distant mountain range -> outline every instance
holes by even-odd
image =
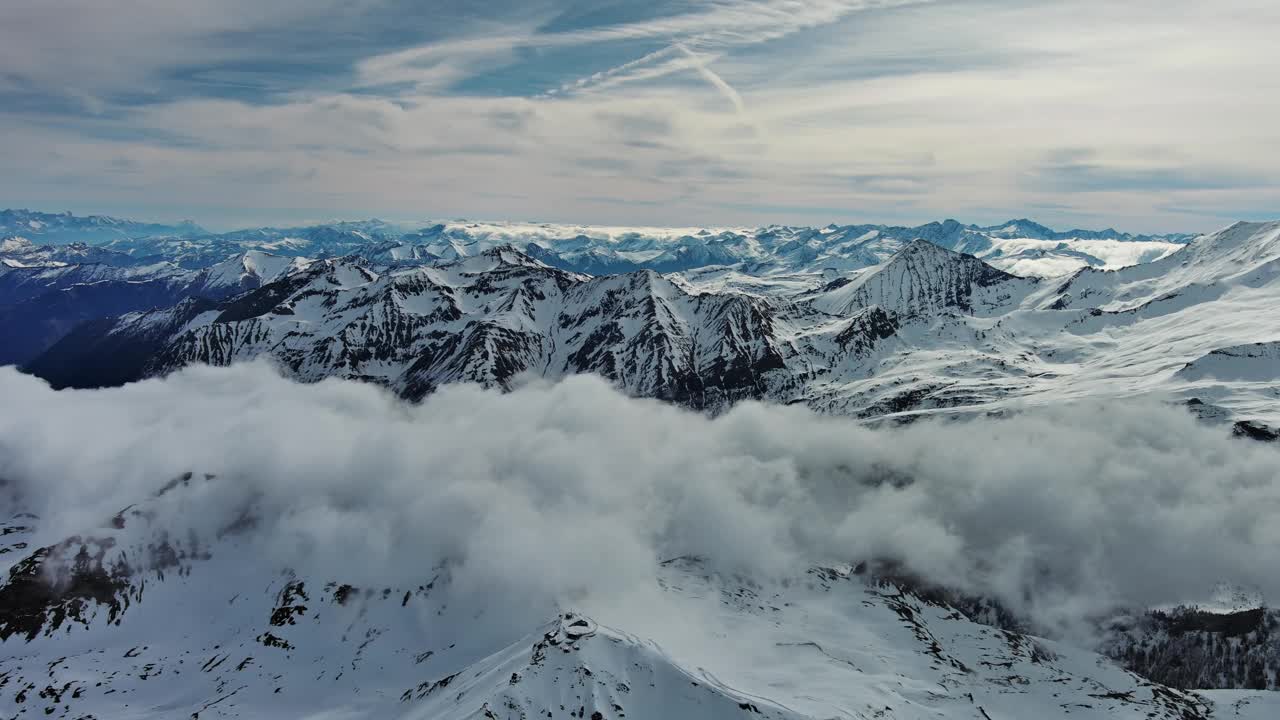
[[[211,234],[190,223],[170,226],[95,216],[83,218],[21,210],[0,211],[0,238],[24,238],[36,245],[79,243],[99,246],[136,260],[157,257],[194,270],[251,249],[285,256],[334,257],[356,254],[378,264],[455,260],[509,244],[552,266],[593,275],[622,273],[645,269],[666,273],[713,267],[738,267],[753,275],[793,272],[845,271],[881,263],[907,242],[921,238],[946,248],[978,256],[1007,271],[1025,275],[1061,275],[1084,266],[1113,268],[1154,260],[1192,239],[1190,235],[1132,235],[1111,229],[1056,231],[1024,218],[985,228],[949,220],[912,227],[876,225],[831,225],[824,227],[768,226],[757,228],[632,228],[520,223],[444,222],[414,226],[374,220],[334,223],[292,228],[260,228]]]
[[[51,213],[20,209],[0,210],[0,238],[18,236],[38,239],[42,243],[58,244],[79,242],[95,244],[118,240],[138,239],[154,236],[176,237],[208,235],[207,231],[190,221],[172,224],[133,221],[105,216],[76,216],[69,213]]]

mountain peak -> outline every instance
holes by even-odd
[[[879,272],[908,263],[917,263],[923,261],[940,264],[966,264],[985,268],[1000,277],[1009,278],[1013,276],[985,263],[979,258],[967,253],[958,252],[922,238],[916,238],[907,243],[885,263],[879,267],[870,269],[872,273]]]
[[[877,305],[898,316],[909,317],[933,314],[949,307],[971,313],[1000,304],[980,298],[983,289],[1008,281],[1021,279],[988,265],[976,257],[952,251],[925,240],[917,238],[905,245],[887,262],[858,274],[849,283],[828,285],[828,290],[814,298],[814,307],[829,313],[844,316],[865,307]]]
[[[1002,224],[980,229],[994,236],[1007,238],[1016,237],[1023,237],[1035,239],[1051,239],[1059,235],[1055,231],[1035,221],[1025,218],[1019,218],[1010,220]]]
[[[533,268],[551,268],[549,266],[532,257],[510,243],[506,243],[483,251],[476,256],[495,262],[499,265]]]
[[[914,238],[900,249],[893,257],[929,254],[952,255],[959,255],[959,253],[949,250],[923,238]]]

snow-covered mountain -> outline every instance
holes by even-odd
[[[743,397],[806,405],[824,412],[865,416],[998,410],[1095,396],[1157,396],[1211,404],[1236,419],[1280,426],[1274,386],[1280,370],[1265,351],[1251,361],[1234,359],[1239,345],[1272,341],[1270,316],[1280,285],[1271,279],[1280,255],[1280,224],[1241,224],[1197,239],[1169,258],[1117,271],[1082,270],[1064,280],[1022,278],[922,240],[905,244],[891,259],[869,268],[822,275],[823,282],[710,282],[708,273],[662,275],[646,270],[600,278],[553,268],[509,246],[432,266],[378,266],[358,257],[275,264],[281,276],[250,292],[193,315],[190,304],[125,315],[112,323],[81,327],[30,367],[59,385],[95,384],[72,369],[100,364],[104,347],[120,347],[134,334],[159,347],[140,365],[115,370],[126,379],[158,374],[192,363],[223,364],[265,356],[274,358],[298,379],[359,378],[383,384],[414,399],[447,382],[466,381],[507,388],[526,374],[553,379],[583,372],[601,374],[628,392],[715,411]],[[1231,354],[1234,374],[1219,369]]]
[[[1113,618],[1108,625],[1104,651],[1145,677],[1178,687],[1212,687],[1280,691],[1280,612],[1256,603],[1241,609],[1228,610],[1179,607]]]
[[[188,305],[125,316],[112,326],[83,327],[30,367],[87,367],[80,361],[100,352],[101,343],[117,343],[134,334],[150,336],[156,327],[172,328],[166,344],[133,373],[138,377],[195,362],[223,364],[269,354],[290,365],[297,377],[315,381],[335,374],[383,383],[410,397],[420,397],[444,383],[464,381],[508,388],[520,373],[535,372],[551,378],[590,371],[609,377],[633,394],[667,399],[699,407],[722,407],[736,398],[761,396],[767,389],[762,374],[783,366],[780,336],[773,328],[774,300],[735,294],[692,294],[652,271],[595,278],[551,268],[507,247],[448,264],[378,273],[359,260],[323,260],[193,317]],[[796,308],[797,315],[816,315],[812,310]],[[56,381],[80,385],[74,376]]]
[[[170,263],[158,262],[146,265],[116,265],[96,262],[71,264],[58,261],[35,263],[13,262],[6,258],[0,260],[0,304],[8,305],[22,302],[51,291],[66,289],[76,285],[84,285],[106,282],[141,281],[183,277],[187,273]]]
[[[1024,219],[986,228],[949,221],[914,227],[868,225],[813,228],[774,226],[753,229],[621,228],[538,224],[453,222],[414,226],[379,221],[341,222],[295,228],[259,228],[212,235],[191,224],[169,226],[96,216],[86,217],[11,209],[0,214],[0,305],[35,304],[5,311],[7,333],[20,334],[21,342],[0,357],[3,362],[26,363],[77,324],[123,313],[162,307],[187,297],[221,298],[237,290],[252,289],[293,263],[302,266],[311,259],[359,258],[379,268],[414,267],[452,262],[511,245],[547,265],[571,272],[599,276],[647,271],[681,274],[680,281],[704,291],[730,289],[759,294],[779,290],[817,289],[854,271],[884,263],[911,242],[923,239],[942,247],[983,257],[998,268],[1029,276],[1059,275],[1083,266],[1113,268],[1160,258],[1182,246],[1185,236],[1133,236],[1109,230],[1056,232]],[[56,314],[57,321],[45,323],[40,318]],[[94,290],[69,289],[93,283]]]

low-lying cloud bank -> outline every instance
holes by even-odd
[[[539,612],[548,603],[602,604],[648,592],[662,558],[696,554],[722,571],[750,573],[755,578],[795,576],[810,566],[888,557],[938,583],[996,596],[1047,625],[1060,627],[1117,604],[1153,604],[1199,599],[1219,580],[1257,587],[1270,598],[1280,595],[1280,451],[1233,439],[1173,407],[1129,402],[1032,411],[1008,420],[987,419],[870,430],[850,420],[817,416],[805,410],[746,403],[715,420],[652,401],[626,398],[595,377],[577,377],[503,394],[470,386],[448,387],[413,407],[372,386],[335,380],[307,386],[287,380],[263,363],[222,369],[199,367],[118,389],[56,392],[11,368],[0,368],[0,472],[42,518],[45,539],[85,532],[184,471],[215,473],[220,480],[193,486],[178,534],[193,530],[208,538],[252,501],[261,553],[283,566],[370,586],[419,584],[441,560],[451,561],[456,591],[506,595]]]

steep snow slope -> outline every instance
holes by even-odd
[[[1153,315],[1219,297],[1232,288],[1260,288],[1274,281],[1280,273],[1280,222],[1264,223],[1245,223],[1241,222],[1215,233],[1203,236],[1176,253],[1151,263],[1112,272],[1084,269],[1069,278],[1054,290],[1054,307],[1088,307],[1110,312],[1132,311],[1147,315]]]
[[[220,313],[199,315],[183,326],[141,372],[159,372],[193,362],[223,364],[268,354],[280,360],[302,379],[315,380],[335,374],[383,382],[414,398],[444,383],[466,381],[506,387],[522,371],[552,377],[583,372],[604,374],[635,394],[663,398],[699,406],[716,406],[738,397],[755,397],[765,391],[759,373],[781,366],[780,352],[773,339],[768,300],[742,295],[692,295],[653,272],[593,279],[553,269],[511,249],[497,249],[448,265],[377,275],[357,262],[324,260],[222,306]],[[51,357],[34,365],[70,367],[77,363],[56,358],[65,352],[99,352],[100,328],[87,328]],[[128,315],[105,334],[117,337],[151,333],[156,326],[156,314]]]
[[[1030,306],[1050,310],[1089,309],[1065,326],[1067,333],[1045,339],[1047,358],[1078,363],[1079,377],[1094,382],[1081,388],[1107,394],[1141,392],[1163,387],[1183,399],[1196,398],[1227,407],[1241,417],[1260,417],[1274,424],[1280,415],[1276,408],[1275,370],[1268,376],[1265,356],[1256,376],[1215,379],[1210,372],[1180,372],[1185,366],[1217,351],[1274,339],[1270,315],[1280,289],[1280,223],[1240,223],[1198,239],[1176,254],[1149,264],[1111,272],[1084,270],[1031,299]],[[1027,320],[1042,314],[1027,313]]]

